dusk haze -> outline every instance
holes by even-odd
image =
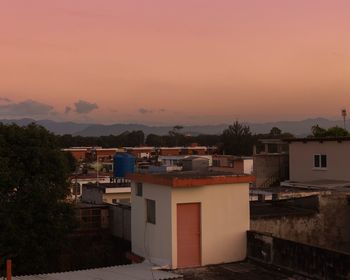
[[[350,279],[350,0],[0,0],[0,280],[163,280],[167,279],[198,280],[329,280]]]
[[[340,109],[349,107],[350,79],[350,2],[346,0],[325,1],[321,0],[264,0],[227,0],[215,1],[201,0],[169,1],[63,0],[57,1],[37,0],[33,1],[5,0],[0,3],[0,119],[29,117],[35,119],[100,123],[140,123],[158,125],[231,123],[235,120],[254,122],[285,120],[298,120],[317,117],[340,119]]]

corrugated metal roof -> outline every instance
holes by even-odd
[[[148,263],[144,262],[144,263],[135,264],[102,268],[83,270],[67,272],[35,275],[19,276],[13,277],[13,280],[154,280],[177,279],[182,279],[182,276],[174,273],[158,270],[152,270],[152,265]]]

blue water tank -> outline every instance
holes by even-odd
[[[119,153],[114,156],[114,176],[117,177],[124,177],[128,174],[130,173],[134,173],[135,169],[135,157],[127,153]]]

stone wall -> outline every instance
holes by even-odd
[[[262,217],[251,217],[251,230],[270,233],[277,237],[331,249],[350,252],[350,206],[346,194],[342,193],[327,194],[319,195],[319,212],[315,214],[297,215],[278,215],[280,214]]]

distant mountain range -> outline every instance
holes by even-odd
[[[146,134],[151,134],[166,135],[174,126],[153,126],[138,124],[115,124],[109,125],[84,123],[64,122],[60,122],[49,120],[37,120],[26,118],[24,119],[0,120],[0,122],[7,124],[11,123],[15,123],[21,126],[34,122],[44,127],[55,134],[68,134],[84,136],[97,136],[118,135],[126,131],[142,130]],[[323,118],[316,118],[297,121],[283,121],[260,123],[245,123],[250,126],[250,128],[253,133],[268,133],[272,127],[277,127],[284,132],[289,132],[297,136],[305,136],[310,134],[312,126],[317,124],[322,127],[327,128],[334,126],[343,126],[343,121],[336,121]],[[227,128],[229,124],[220,124],[216,125],[204,125],[184,126],[183,133],[192,135],[205,134],[220,134],[223,130]]]

